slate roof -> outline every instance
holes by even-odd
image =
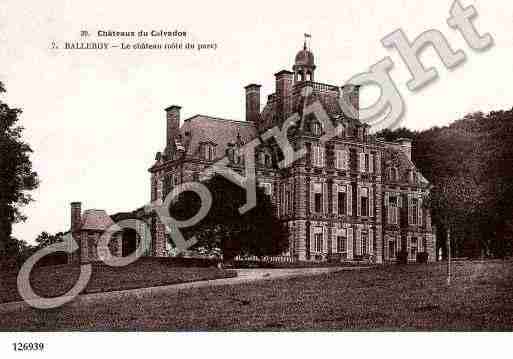
[[[114,222],[105,210],[88,209],[84,212],[82,218],[82,223],[80,229],[83,230],[104,231],[114,224]]]
[[[202,115],[196,115],[186,120],[180,129],[180,133],[182,138],[181,142],[185,147],[188,155],[193,156],[197,156],[200,150],[200,144],[209,142],[216,145],[216,156],[221,159],[224,155],[229,142],[235,144],[238,139],[244,144],[249,142],[257,136],[257,130],[255,125],[251,122],[230,120]]]
[[[384,159],[385,169],[391,166],[395,166],[399,171],[399,175],[405,177],[405,170],[411,169],[415,170],[416,175],[418,184],[426,186],[429,185],[429,181],[423,176],[413,162],[408,157],[401,148],[399,144],[387,142],[384,142],[385,149],[383,153],[384,153]]]
[[[312,94],[305,99],[300,100],[299,107],[295,109],[301,116],[304,104],[309,105],[317,101],[319,101],[329,117],[333,120],[341,118],[344,118],[346,122],[350,122],[354,126],[363,125],[358,119],[354,119],[349,116],[349,114],[344,114],[339,102],[338,94],[325,92],[321,92],[314,87]],[[260,131],[265,130],[275,125],[277,120],[277,103],[275,99],[276,94],[272,94],[268,100],[262,111],[261,118],[261,124]],[[335,87],[327,84],[318,84],[318,85],[330,87]]]

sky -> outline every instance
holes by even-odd
[[[24,137],[34,150],[31,158],[42,183],[33,193],[35,201],[23,209],[29,220],[14,227],[14,236],[32,243],[41,231],[56,232],[70,229],[69,202],[81,201],[84,209],[104,209],[111,213],[133,210],[149,202],[150,194],[150,167],[157,152],[165,146],[165,108],[171,105],[182,105],[182,119],[201,114],[240,120],[244,120],[244,86],[251,83],[261,83],[262,103],[274,90],[274,73],[292,67],[295,54],[302,48],[304,32],[312,35],[310,46],[316,61],[316,81],[339,85],[389,55],[395,63],[391,75],[405,101],[406,109],[402,124],[414,130],[446,125],[471,112],[512,108],[513,99],[509,90],[512,82],[513,52],[513,3],[509,1],[461,0],[463,6],[474,5],[479,15],[473,22],[480,33],[491,33],[495,45],[485,52],[476,52],[469,48],[461,35],[446,24],[452,1],[356,0],[303,2],[291,1],[142,1],[73,1],[56,0],[26,3],[18,0],[2,0],[0,7],[0,79],[8,90],[0,99],[23,110],[20,123],[25,127]],[[405,87],[410,75],[397,52],[383,47],[380,40],[400,27],[411,41],[426,30],[435,29],[442,32],[455,50],[462,49],[468,58],[465,63],[449,72],[430,48],[421,55],[424,64],[437,67],[439,79],[414,94]],[[80,30],[88,30],[92,35],[86,41],[120,43],[120,38],[97,38],[97,31],[186,30],[188,42],[217,43],[217,50],[201,51],[141,50],[78,51],[53,50],[50,44],[81,41]],[[371,104],[379,93],[376,87],[362,88],[363,104]],[[140,39],[129,39],[122,42],[136,42]]]

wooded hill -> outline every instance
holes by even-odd
[[[432,209],[433,224],[437,226],[437,246],[442,247],[444,252],[447,229],[451,231],[453,255],[470,257],[489,256],[500,257],[513,255],[513,109],[506,111],[494,111],[487,114],[480,112],[470,114],[446,127],[434,127],[424,131],[413,131],[403,127],[393,131],[386,129],[376,134],[389,142],[401,137],[413,138],[412,159],[420,171],[432,183],[431,196],[428,202]]]

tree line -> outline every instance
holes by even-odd
[[[513,109],[506,111],[479,112],[471,113],[445,127],[435,127],[422,131],[415,131],[405,128],[393,130],[386,129],[376,134],[390,142],[402,137],[412,138],[412,160],[420,171],[432,184],[429,205],[432,210],[432,218],[437,230],[437,246],[445,251],[446,235],[450,231],[453,255],[467,257],[498,257],[511,256],[513,252]]]

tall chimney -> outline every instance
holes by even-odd
[[[260,112],[260,91],[261,85],[255,84],[250,84],[245,87],[246,95],[246,121],[251,122],[257,123]]]
[[[166,137],[166,143],[167,149],[172,149],[174,144],[174,138],[178,135],[179,131],[180,121],[180,112],[181,108],[180,106],[172,105],[165,109],[166,113],[167,128]]]
[[[343,108],[343,111],[345,115],[355,119],[359,119],[359,97],[360,85],[355,85],[347,84],[341,87],[343,100],[342,103],[347,103],[353,106],[348,109],[349,113]],[[354,113],[351,111],[355,111]]]
[[[71,205],[71,231],[73,232],[80,228],[81,222],[81,211],[82,203],[80,202],[72,202]]]
[[[411,159],[412,141],[412,139],[408,138],[400,138],[395,141],[401,146],[401,147],[403,151],[407,156],[410,161]]]
[[[276,92],[276,97],[278,113],[281,120],[285,120],[292,112],[292,96],[293,76],[293,72],[287,70],[283,70],[275,74]]]

